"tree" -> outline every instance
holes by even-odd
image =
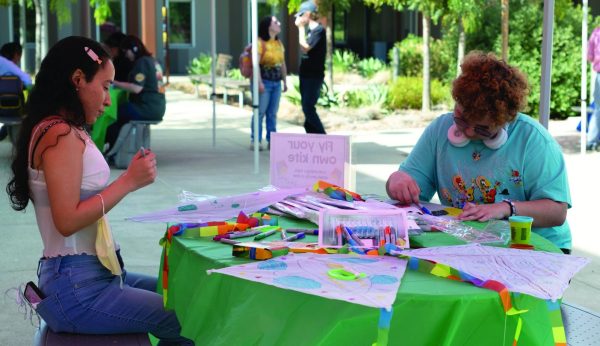
[[[466,34],[478,30],[481,24],[481,19],[487,0],[448,0],[447,7],[448,10],[443,21],[451,25],[456,25],[458,32],[457,66],[457,75],[460,75],[460,65],[463,59],[465,53],[466,39]]]
[[[35,70],[37,71],[41,65],[41,61],[48,51],[48,10],[56,14],[60,26],[71,21],[71,5],[77,2],[77,0],[0,0],[0,6],[7,6],[13,4],[20,4],[22,13],[26,5],[29,8],[34,8],[36,21],[35,46]],[[108,0],[90,0],[90,5],[95,7],[95,11],[94,15],[98,23],[103,23],[110,14],[110,9],[108,5]],[[24,38],[25,32],[20,33],[22,45],[25,43]]]
[[[432,20],[435,24],[446,10],[446,1],[442,0],[363,0],[365,4],[372,6],[375,8],[380,8],[385,4],[399,11],[406,9],[415,10],[422,13],[423,39],[423,80],[422,103],[422,111],[430,111],[431,107],[431,88],[430,65],[430,32]]]

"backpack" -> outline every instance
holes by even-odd
[[[252,53],[252,44],[250,44],[245,47],[240,55],[239,60],[239,68],[242,76],[248,78],[252,78],[253,74]],[[260,52],[260,47],[263,43],[261,39],[259,39],[259,50]],[[264,51],[260,54],[259,65],[261,60],[262,62],[262,58]]]
[[[244,48],[239,58],[239,68],[242,76],[246,77],[247,78],[251,78],[253,74],[252,57],[251,53],[252,45],[250,44]]]

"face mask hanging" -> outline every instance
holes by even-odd
[[[105,214],[103,197],[99,194],[96,195],[101,198],[103,216],[97,221],[97,233],[95,245],[96,255],[103,266],[110,270],[112,274],[121,277],[121,288],[122,286],[122,270],[116,254],[116,250],[110,226],[107,218]]]

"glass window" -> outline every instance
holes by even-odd
[[[341,44],[346,43],[346,12],[342,11],[334,11],[333,15],[334,43],[339,43]]]
[[[35,11],[32,5],[31,7],[26,8],[25,12],[26,32],[26,42],[35,43],[35,32],[36,28],[35,19]],[[16,4],[12,5],[13,31],[13,40],[18,42],[20,38],[19,34],[20,30],[20,15],[21,7]]]
[[[168,20],[169,28],[169,44],[172,45],[192,45],[192,17],[193,9],[191,0],[171,0],[169,3],[169,16]]]
[[[99,41],[104,42],[112,33],[120,31],[121,32],[125,32],[124,23],[124,14],[122,10],[123,8],[121,0],[109,0],[108,5],[110,9],[110,14],[104,23],[100,25],[99,30]]]

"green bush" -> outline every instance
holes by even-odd
[[[193,59],[187,69],[188,73],[191,75],[198,75],[209,74],[211,70],[212,59],[211,56],[203,53],[201,53],[198,57]]]
[[[570,107],[579,104],[581,76],[581,9],[576,6],[560,6],[561,11],[556,13],[553,43],[550,112],[552,118],[558,118],[563,119],[574,114]],[[541,58],[542,26],[535,23],[542,23],[542,5],[522,0],[516,2],[517,10],[511,17],[511,31],[509,41],[509,59],[510,63],[520,68],[528,77],[530,85],[527,113],[535,117],[539,117],[539,111],[541,76]]]
[[[290,85],[292,86],[288,88],[287,92],[283,94],[288,100],[292,104],[297,106],[301,105],[301,96],[299,86],[299,80],[297,76],[288,76],[288,86]]]
[[[432,38],[430,40],[430,71],[432,79],[447,80],[453,78],[456,70],[455,65],[455,49],[453,53],[453,47],[451,42]],[[421,37],[410,34],[405,39],[395,44],[399,51],[399,74],[402,76],[421,76],[423,68],[423,59],[422,55],[423,47],[423,41]],[[393,59],[393,50],[389,50],[388,55],[391,62]]]
[[[351,51],[347,50],[335,50],[333,56],[333,66],[334,72],[339,72],[344,73],[352,71],[354,69],[358,59],[355,53]]]
[[[368,85],[370,86],[366,89],[351,90],[345,93],[343,97],[343,104],[348,107],[353,108],[360,108],[360,107],[373,105],[382,106],[384,105],[387,99],[388,91],[388,85]]]
[[[386,64],[380,60],[376,58],[370,58],[360,60],[356,65],[358,71],[360,75],[367,78],[371,78],[374,74],[386,68]]]
[[[422,86],[423,84],[422,77],[398,77],[395,82],[391,82],[387,96],[387,104],[390,109],[421,109],[422,101]],[[449,87],[446,86],[439,81],[435,79],[431,81],[431,101],[433,105],[442,104],[448,102],[450,95]]]
[[[243,76],[242,77],[240,70],[238,69],[231,69],[227,71],[227,77],[231,79],[238,80],[243,80],[247,78]]]

